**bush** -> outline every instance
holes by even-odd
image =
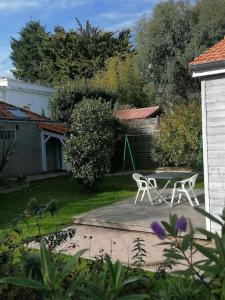
[[[116,99],[115,95],[107,90],[102,88],[97,88],[89,86],[86,81],[78,81],[76,82],[70,82],[58,87],[55,92],[52,96],[50,100],[49,107],[51,112],[52,118],[56,121],[60,122],[71,123],[71,118],[74,108],[76,104],[84,99],[84,98],[95,99],[101,98],[103,101],[108,102],[114,103]]]
[[[69,168],[72,172],[74,178],[78,184],[90,188],[96,187],[101,181],[106,173],[110,170],[115,136],[114,123],[114,119],[108,104],[102,102],[101,99],[96,100],[92,99],[85,99],[75,106],[72,117],[71,134],[68,139],[65,146],[65,158]]]
[[[201,112],[200,103],[196,102],[191,102],[188,104],[183,104],[175,106],[171,112],[167,112],[160,122],[159,131],[155,138],[155,141],[152,145],[152,156],[153,160],[164,166],[189,167],[195,167],[198,158],[199,150],[199,144],[201,140]]]

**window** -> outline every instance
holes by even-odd
[[[30,117],[24,112],[19,109],[9,108],[8,111],[13,114],[16,118],[26,119]]]
[[[0,129],[0,140],[3,141],[12,141],[16,139],[16,130],[12,129],[8,130],[9,129]]]

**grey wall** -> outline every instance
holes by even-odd
[[[203,122],[203,134],[205,134],[204,149],[205,178],[206,194],[206,207],[209,211],[211,213],[215,215],[221,214],[225,204],[225,75],[209,76],[202,81],[202,88]],[[218,228],[214,222],[208,225],[213,232],[218,229]]]
[[[16,133],[17,138],[16,141],[16,147],[15,152],[11,159],[8,162],[2,174],[4,176],[17,176],[22,175],[37,174],[41,173],[41,143],[40,132],[38,128],[38,123],[28,122],[6,122],[0,121],[0,127],[4,126],[4,128],[17,128]],[[0,158],[2,153],[3,142],[0,140]]]

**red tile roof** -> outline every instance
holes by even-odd
[[[217,43],[202,54],[193,60],[190,64],[191,65],[205,64],[207,63],[221,61],[225,60],[225,37],[224,39]]]
[[[160,110],[159,106],[154,106],[156,107],[150,107],[134,109],[121,110],[116,112],[115,114],[116,118],[123,120],[127,120],[142,119],[153,117],[158,113],[160,112]]]
[[[28,121],[50,121],[50,119],[45,117],[43,117],[40,115],[25,109],[21,108],[18,107],[8,103],[0,101],[0,119],[9,120],[23,120],[23,118],[19,118],[17,117],[8,110],[11,109],[17,109],[24,113],[27,117],[25,118],[24,119]]]
[[[61,134],[66,134],[68,131],[66,127],[64,127],[66,126],[62,124],[58,124],[44,123],[40,123],[39,125],[39,129],[44,129],[48,131],[55,132]]]

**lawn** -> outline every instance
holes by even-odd
[[[47,202],[53,199],[57,200],[59,209],[57,215],[53,217],[49,216],[45,216],[41,221],[43,233],[51,232],[64,227],[72,223],[72,217],[81,213],[98,208],[135,195],[136,190],[136,186],[131,176],[107,176],[104,181],[99,191],[94,193],[81,192],[74,183],[69,176],[59,176],[61,177],[51,178],[31,183],[29,188],[21,191],[14,192],[7,194],[0,194],[0,237],[6,232],[9,223],[15,215],[21,213],[25,208],[29,200],[34,197],[39,201],[43,202]],[[27,229],[27,234],[32,235],[37,233],[34,225],[34,221],[29,221],[29,229]],[[201,177],[196,187],[202,189],[203,185]],[[164,184],[165,180],[160,180],[160,185]]]

